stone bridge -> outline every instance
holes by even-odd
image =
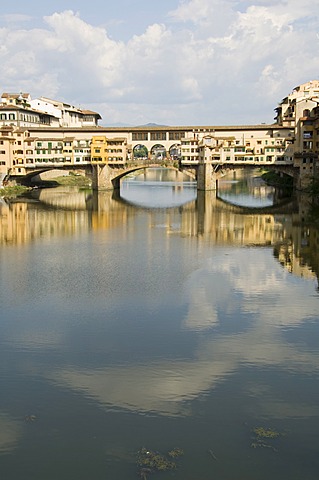
[[[131,173],[148,168],[168,168],[188,174],[193,179],[198,181],[197,174],[197,169],[192,167],[181,166],[179,162],[171,160],[167,160],[155,162],[146,160],[139,163],[132,163],[125,165],[127,166],[112,164],[103,164],[92,165],[93,170],[92,177],[92,186],[94,190],[108,190],[119,189],[121,181],[123,178]]]
[[[147,160],[140,163],[132,163],[124,165],[108,164],[100,164],[92,165],[92,186],[94,190],[106,190],[119,189],[122,178],[133,172],[147,168],[155,168],[162,167],[174,169],[187,174],[191,178],[197,181],[197,189],[201,191],[212,190],[217,190],[218,184],[218,180],[231,171],[238,169],[255,168],[259,168],[264,167],[268,169],[272,169],[279,173],[288,175],[294,178],[294,183],[297,184],[299,177],[299,169],[290,164],[285,163],[247,162],[247,161],[232,163],[212,162],[204,160],[191,164],[170,160],[166,160],[156,163]]]
[[[184,173],[197,182],[197,190],[202,191],[217,190],[218,184],[218,180],[229,172],[237,169],[258,168],[264,167],[293,177],[295,185],[298,185],[299,175],[299,168],[294,167],[292,163],[280,162],[273,163],[249,161],[225,162],[200,159],[195,162],[184,162],[180,160],[168,159],[155,159],[132,160],[125,162],[109,162],[105,163],[97,162],[90,162],[79,164],[69,164],[65,163],[57,164],[48,164],[42,167],[25,169],[25,175],[15,178],[24,184],[29,184],[31,178],[48,171],[63,170],[84,174],[92,179],[92,186],[93,190],[110,190],[119,189],[122,178],[131,173],[148,168],[169,168]]]

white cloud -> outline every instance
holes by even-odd
[[[4,15],[0,15],[0,21],[1,21],[8,24],[16,24],[21,23],[28,22],[33,18],[29,15],[21,14],[6,14]]]
[[[136,124],[151,121],[174,124],[228,124],[272,121],[274,109],[281,98],[289,93],[294,86],[317,77],[319,64],[318,46],[319,16],[311,8],[312,16],[307,16],[309,0],[302,4],[296,0],[288,0],[280,2],[259,1],[240,3],[229,0],[183,0],[176,10],[167,13],[167,24],[153,22],[140,36],[132,32],[128,41],[114,41],[105,28],[92,25],[72,11],[57,12],[45,17],[41,28],[20,29],[9,24],[0,31],[1,82],[3,90],[18,91],[25,90],[34,95],[55,96],[66,101],[87,106],[97,105],[107,124],[118,121]]]

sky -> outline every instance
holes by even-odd
[[[81,108],[97,111],[102,115],[101,125],[140,125],[150,123],[162,125],[233,125],[273,123],[277,104],[297,86],[311,80],[319,79],[319,8],[316,0],[136,0],[57,0],[53,2],[13,0],[2,4],[0,14],[0,91],[13,93],[28,92],[34,98],[41,96],[63,101]]]

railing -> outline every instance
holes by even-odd
[[[126,166],[129,167],[141,166],[142,165],[146,167],[151,166],[174,166],[178,163],[178,159],[166,158],[161,159],[157,158],[151,158],[143,159],[136,158],[129,160],[126,162]]]

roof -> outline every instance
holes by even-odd
[[[85,115],[94,115],[99,117],[97,118],[102,118],[100,114],[96,112],[89,110],[81,110],[81,114],[82,113]]]
[[[22,111],[31,113],[35,113],[39,115],[45,115],[56,118],[54,115],[49,113],[37,110],[34,109],[23,105],[3,104],[1,105],[0,103],[0,110],[4,110],[8,111],[11,110],[18,111]]]
[[[30,98],[30,94],[28,93],[8,93],[4,92],[3,94],[2,92],[1,98],[17,98],[21,97],[26,99]]]

